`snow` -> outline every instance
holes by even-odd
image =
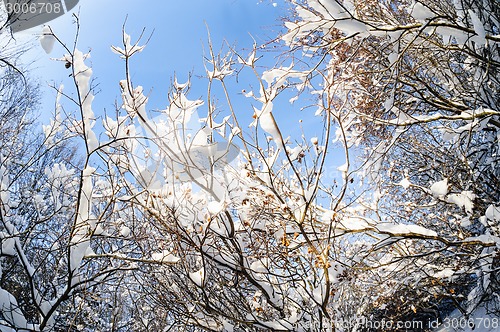
[[[143,86],[137,86],[130,94],[129,89],[125,88],[129,83],[125,80],[120,81],[120,86],[122,90],[122,102],[123,100],[122,108],[126,110],[129,115],[133,118],[138,114],[141,119],[147,120],[146,106],[149,99],[143,94]],[[172,107],[172,104],[167,112],[170,113],[172,108],[176,111],[176,116],[182,115],[181,109],[178,106]]]
[[[449,179],[445,178],[443,180],[436,182],[435,183],[431,185],[430,189],[433,196],[437,198],[443,198],[448,192],[448,180]]]
[[[449,268],[446,268],[442,270],[437,272],[434,274],[433,275],[434,278],[442,279],[446,279],[449,278],[454,275],[455,271],[453,269]]]
[[[56,40],[54,36],[50,27],[48,26],[44,26],[40,37],[39,40],[42,47],[47,54],[51,53],[53,49]]]
[[[254,49],[253,50],[249,55],[246,60],[240,57],[238,58],[238,62],[246,65],[251,67],[252,66],[253,66],[256,60],[256,45],[254,45]],[[253,92],[251,90],[249,93],[245,93],[243,90],[243,94],[247,97],[249,97],[253,96]]]
[[[458,194],[451,194],[447,196],[446,200],[451,203],[453,203],[459,206],[460,207],[464,208],[467,213],[471,214],[474,206],[473,201],[475,198],[474,192],[470,191],[463,191],[462,193]]]
[[[486,108],[481,107],[475,110],[470,110],[464,111],[459,114],[455,115],[447,115],[436,112],[432,114],[428,115],[421,115],[409,117],[406,116],[406,120],[402,120],[401,117],[388,121],[388,123],[400,126],[405,126],[422,123],[423,122],[430,122],[437,121],[442,119],[451,120],[462,120],[467,121],[476,120],[480,118],[484,118],[490,115],[499,115],[500,113],[494,110]],[[465,126],[458,130],[464,131],[475,124],[469,124]],[[486,122],[488,119],[483,120]]]
[[[397,52],[393,52],[388,55],[388,59],[391,65],[395,63],[399,58],[399,53]],[[387,108],[387,104],[385,104],[385,108],[388,110],[390,110],[392,107],[392,103],[389,108],[388,106]]]
[[[232,324],[228,321],[224,319],[222,321],[223,327],[225,332],[233,332],[234,330],[234,325]]]
[[[321,284],[313,290],[313,295],[314,299],[317,303],[322,304],[326,297],[326,285],[324,285],[323,283]]]
[[[18,236],[19,232],[15,226],[11,222],[3,222],[6,232],[0,232],[0,242],[2,243],[1,250],[7,254],[15,255],[17,254],[20,261],[21,261],[30,277],[33,277],[35,270],[29,261],[25,253],[22,248],[23,248]]]
[[[124,49],[115,46],[111,46],[111,50],[115,53],[121,55],[121,58],[124,59],[133,55],[136,53],[138,53],[142,52],[145,47],[146,46],[139,46],[137,43],[133,45],[131,43],[131,37],[125,32],[123,32],[123,39]]]
[[[82,194],[80,200],[80,204],[79,215],[82,221],[88,221],[90,217],[90,208],[93,189],[92,176],[95,171],[95,168],[88,166],[83,170],[82,175],[83,180],[82,183],[82,189],[81,187]]]
[[[206,71],[208,79],[213,79],[222,80],[227,76],[232,75],[235,71],[231,68],[232,62],[228,57],[224,57],[219,60],[219,61],[215,62],[212,60],[207,60],[207,62],[213,70],[209,70],[206,66]]]
[[[348,163],[346,163],[342,165],[338,167],[337,166],[337,170],[344,173],[348,171],[348,167],[349,167]]]
[[[231,134],[234,136],[238,136],[241,132],[241,128],[237,127],[233,127],[231,131]]]
[[[288,146],[287,145],[286,150],[289,156],[291,161],[295,160],[303,153],[304,149],[302,146],[299,145],[294,148],[291,148]]]
[[[333,221],[335,216],[335,212],[331,210],[328,210],[324,211],[321,217],[321,221],[328,224],[332,221]]]
[[[203,100],[198,99],[196,100],[189,100],[184,93],[180,93],[176,95],[175,99],[173,99],[165,112],[169,115],[169,120],[182,125],[186,126],[197,109],[204,104]],[[139,94],[140,91],[140,98],[145,99],[139,103],[144,106],[148,99],[142,94],[142,87],[137,87],[135,94]],[[126,105],[132,105],[131,101],[127,100],[127,103],[123,103]],[[134,98],[137,100],[138,97]],[[142,115],[145,116],[145,114]]]
[[[264,281],[260,281],[259,284],[269,297],[269,301],[270,301],[275,305],[280,306],[284,305],[283,304],[282,294],[276,289],[275,289],[271,283]]]
[[[467,41],[469,37],[467,33],[458,29],[455,29],[451,27],[445,27],[441,26],[436,28],[436,33],[441,35],[445,43],[450,43],[452,42],[451,38],[455,38],[456,43],[460,45],[464,45],[466,41]]]
[[[395,235],[399,235],[414,234],[424,236],[434,237],[438,236],[436,232],[417,225],[394,224],[392,223],[381,223],[377,224],[376,228],[379,232],[392,234]]]
[[[335,23],[335,27],[343,32],[347,35],[353,35],[359,33],[363,36],[365,35],[368,30],[368,29],[367,25],[361,22],[354,20],[349,19],[351,20],[344,20],[338,21]]]
[[[81,193],[79,201],[77,218],[75,227],[75,231],[71,239],[70,256],[70,267],[71,271],[77,271],[83,259],[89,251],[90,243],[90,234],[96,229],[95,220],[91,219],[91,213],[93,188],[92,177],[95,171],[95,168],[88,166],[82,171],[82,182]]]
[[[136,177],[137,180],[144,189],[151,191],[159,191],[162,187],[162,183],[157,177],[158,170],[160,166],[153,163],[148,167],[139,164],[139,162],[136,162],[139,174]]]
[[[83,98],[89,93],[90,89],[90,79],[92,75],[92,69],[87,66],[84,62],[89,56],[89,54],[85,54],[79,50],[75,50],[73,57],[73,66],[77,83],[81,98]]]
[[[336,1],[328,0],[309,0],[307,3],[315,10],[319,12],[323,17],[335,18],[336,19],[349,17],[344,8],[341,7]]]
[[[229,235],[229,233],[228,233],[231,228],[226,223],[222,223],[221,220],[223,218],[218,218],[214,219],[211,219],[209,223],[210,229],[219,235],[225,237]]]
[[[339,221],[339,225],[337,225],[337,230],[357,231],[367,229],[372,227],[364,220],[364,219],[356,217],[344,217]]]
[[[436,16],[429,8],[418,2],[416,2],[412,10],[411,16],[418,21],[425,23],[425,21],[432,18]]]
[[[45,144],[50,147],[55,143],[55,135],[58,133],[63,131],[62,125],[62,121],[61,110],[62,107],[60,103],[61,98],[63,95],[64,85],[61,83],[57,91],[56,101],[55,114],[54,118],[50,120],[50,125],[42,125],[43,131],[46,137]]]
[[[201,287],[203,287],[205,279],[205,271],[203,266],[200,270],[190,273],[189,274],[190,279],[198,286]]]
[[[337,170],[341,172],[342,176],[342,178],[345,180],[343,181],[347,180],[347,177],[349,168],[349,164],[347,161],[346,163],[338,167],[337,166]]]
[[[486,32],[483,24],[479,18],[473,11],[473,10],[469,9],[468,12],[473,24],[474,30],[477,35],[478,36],[474,38],[474,40],[478,45],[485,45],[486,43]]]
[[[208,211],[212,216],[217,215],[221,212],[222,212],[225,206],[224,202],[212,201],[208,203],[207,207]]]
[[[265,103],[261,111],[256,109],[254,110],[258,115],[259,123],[260,127],[267,133],[271,135],[273,139],[276,143],[279,148],[284,147],[281,133],[272,114],[273,105],[272,101],[267,103]]]
[[[254,261],[250,266],[250,269],[255,273],[268,273],[269,271],[267,267],[259,260],[256,260],[258,261]]]
[[[89,56],[89,54],[84,54],[78,50],[73,53],[73,61],[74,75],[78,90],[81,104],[82,119],[84,127],[84,137],[85,137],[89,152],[94,151],[99,145],[96,134],[91,130],[95,124],[95,116],[92,110],[92,103],[94,99],[94,95],[90,91],[90,81],[92,74],[92,69],[87,66],[84,62]]]
[[[120,235],[124,237],[128,237],[130,235],[131,231],[129,227],[125,226],[123,226],[120,231]]]
[[[0,253],[3,255],[7,255],[12,256],[16,255],[15,245],[16,243],[16,239],[8,234],[3,232],[0,232],[0,243],[1,241]]]
[[[81,238],[82,239],[78,242],[75,241],[76,236],[72,239],[73,243],[70,249],[70,267],[71,271],[76,272],[79,268],[82,261],[85,256],[90,245],[90,240],[88,239],[84,239],[80,236],[77,236]]]
[[[404,189],[408,189],[410,187],[411,183],[407,177],[405,177],[399,182],[399,186],[400,184]]]
[[[492,245],[496,244],[497,246],[500,245],[500,239],[499,237],[488,234],[483,234],[478,236],[470,237],[464,239],[464,242],[478,242],[482,243],[486,245]]]
[[[91,249],[90,243],[90,241],[88,246],[87,246],[83,256],[84,258],[91,257],[96,255],[92,248]]]
[[[188,81],[184,83],[178,83],[177,78],[176,76],[174,79],[174,86],[176,90],[182,90],[189,86],[190,82]]]
[[[16,299],[12,294],[5,290],[0,288],[0,311],[2,314],[4,319],[8,322],[14,326],[18,328],[27,328],[27,321],[20,309]]]
[[[494,205],[490,205],[486,210],[485,215],[489,220],[498,222],[499,220],[500,222],[500,207],[498,207]]]
[[[10,181],[6,168],[2,165],[0,165],[0,207],[8,208],[10,199],[10,194],[8,188],[9,190]]]
[[[274,81],[274,88],[279,88],[283,86],[288,79],[293,78],[299,79],[303,83],[306,79],[308,74],[307,70],[306,72],[291,70],[292,66],[284,67],[274,68],[263,72],[262,76],[262,80],[264,80],[267,84],[268,88],[271,88]],[[275,91],[272,89],[270,89],[267,91]]]
[[[101,235],[105,235],[107,234],[106,232],[101,225],[102,224],[98,224],[95,228],[93,235],[97,235],[97,236]]]
[[[180,259],[180,258],[175,256],[172,252],[168,250],[163,250],[165,251],[154,253],[152,255],[152,259],[155,261],[162,263],[177,263]]]
[[[282,320],[272,321],[258,321],[258,324],[266,328],[267,329],[281,331],[291,331],[295,330],[292,324],[286,320],[284,319],[280,319]]]

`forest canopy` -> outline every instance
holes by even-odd
[[[465,318],[470,328],[478,327],[477,314],[487,317],[493,332],[498,327],[500,311],[500,177],[499,157],[500,117],[500,7],[495,0],[421,0],[289,0],[291,10],[283,23],[283,32],[270,42],[282,51],[277,65],[265,68],[263,59],[272,55],[257,43],[249,53],[225,44],[218,53],[210,43],[204,58],[204,80],[180,82],[174,75],[162,110],[151,109],[144,82],[137,82],[131,73],[150,43],[147,34],[130,36],[124,23],[120,44],[110,46],[117,63],[123,66],[123,77],[115,86],[120,97],[112,111],[97,109],[94,103],[98,81],[89,61],[89,54],[79,49],[78,31],[86,26],[75,14],[76,40],[63,41],[49,25],[44,27],[40,36],[41,47],[69,70],[68,82],[53,87],[57,94],[52,118],[41,126],[35,122],[37,87],[17,63],[18,54],[0,50],[0,331],[401,331],[401,325],[368,326],[370,322],[405,322],[407,331],[429,331],[453,315]],[[197,98],[190,93],[193,84],[202,84],[207,94]],[[315,131],[308,130],[299,119],[306,119]],[[341,166],[332,173],[331,166],[340,160]],[[8,24],[0,32],[8,34]]]

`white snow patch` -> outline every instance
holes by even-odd
[[[207,207],[208,211],[212,216],[217,215],[224,210],[225,206],[224,202],[212,201],[208,203]]]
[[[130,227],[124,226],[121,228],[120,235],[124,237],[128,237],[130,235],[131,231]]]
[[[313,294],[314,300],[321,305],[326,297],[326,287],[324,284],[320,284],[318,287],[313,290]]]
[[[431,185],[430,189],[433,196],[437,198],[441,198],[445,196],[448,192],[448,180],[449,179],[445,178],[443,180],[436,182],[432,185]]]
[[[405,177],[399,182],[399,186],[400,184],[404,189],[408,189],[410,187],[411,183],[407,177]]]
[[[189,274],[190,279],[197,285],[200,287],[203,287],[205,279],[205,273],[204,268],[203,266],[200,270],[190,273]]]
[[[258,260],[256,261],[255,261],[250,265],[250,269],[255,273],[267,273],[268,271],[267,267],[259,260]]]
[[[438,272],[437,272],[434,274],[433,275],[434,278],[442,279],[446,279],[451,277],[456,272],[452,269],[450,268],[446,268],[442,270]]]
[[[467,213],[472,213],[473,205],[474,207],[473,201],[475,198],[475,194],[471,191],[463,191],[462,193],[458,194],[451,194],[447,196],[447,201],[451,203],[453,203],[459,206],[460,207],[464,208]]]
[[[50,27],[48,26],[44,26],[42,30],[42,33],[39,39],[41,45],[45,52],[48,54],[52,52],[56,40],[55,38]]]
[[[487,209],[485,213],[486,218],[492,221],[500,221],[500,207],[498,207],[494,205],[490,205]]]
[[[0,243],[1,241],[0,254],[2,255],[15,256],[16,254],[15,246],[16,242],[16,239],[3,232],[0,232]]]
[[[26,319],[21,311],[16,299],[13,295],[5,290],[0,288],[0,312],[2,312],[4,319],[12,325],[18,328],[22,329],[26,329],[28,324]]]
[[[465,239],[464,238],[464,242],[473,242],[475,241],[480,242],[486,245],[490,245],[495,244],[500,245],[500,239],[499,237],[488,234],[484,234],[477,236],[473,237],[469,237]]]
[[[436,16],[429,8],[418,2],[416,2],[412,10],[411,16],[418,21],[425,23],[425,21],[432,18]]]
[[[476,31],[477,37],[473,39],[475,40],[478,45],[485,45],[486,43],[486,34],[485,29],[483,24],[477,15],[470,9],[469,8],[468,12],[471,18],[474,28],[475,33]]]
[[[180,259],[181,258],[177,257],[170,252],[172,251],[167,250],[163,250],[165,251],[154,253],[152,255],[152,259],[155,261],[162,263],[177,263]]]
[[[437,236],[436,232],[417,225],[394,224],[392,223],[381,223],[376,226],[377,230],[381,232],[386,233],[398,235],[403,234],[414,234],[424,236],[436,237]]]

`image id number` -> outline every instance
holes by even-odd
[[[14,3],[8,2],[5,3],[6,9],[9,14],[16,14],[14,15],[23,14],[34,14],[49,13],[49,14],[53,13],[58,14],[64,11],[60,2],[50,3],[52,2],[26,2],[22,3],[18,2]]]

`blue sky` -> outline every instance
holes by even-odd
[[[288,7],[281,1],[272,2],[255,0],[227,0],[149,1],[115,0],[81,0],[79,4],[72,12],[79,13],[80,21],[79,49],[85,52],[91,49],[90,63],[93,68],[99,93],[95,101],[95,110],[102,108],[111,109],[115,100],[119,96],[118,81],[124,78],[123,64],[117,55],[110,51],[110,45],[120,46],[122,26],[126,19],[126,30],[133,38],[139,36],[144,28],[146,38],[152,33],[152,37],[144,52],[135,58],[133,64],[132,77],[135,84],[144,86],[145,91],[151,91],[149,104],[152,109],[165,107],[166,93],[174,74],[183,82],[191,71],[195,77],[204,74],[203,59],[204,48],[207,44],[207,25],[216,50],[226,40],[238,49],[251,49],[254,39],[261,45],[276,36],[281,28],[279,18],[286,15]],[[26,57],[25,63],[33,61],[31,74],[41,81],[44,93],[44,103],[52,105],[55,93],[45,86],[53,81],[57,85],[68,78],[68,70],[64,68],[64,63],[51,61],[49,57],[60,57],[63,53],[62,47],[56,47],[48,57],[37,43],[34,48]],[[70,46],[73,42],[76,29],[71,14],[67,14],[49,23],[55,33]],[[33,36],[41,31],[41,26],[23,33],[22,39]],[[266,56],[268,63],[273,63],[275,56],[271,53]],[[194,77],[193,84],[193,92],[197,85]]]
[[[126,30],[135,40],[145,28],[145,40],[152,33],[151,38],[145,50],[133,58],[131,75],[134,85],[142,85],[149,98],[148,110],[165,109],[168,101],[167,94],[174,74],[182,82],[192,73],[192,87],[189,99],[206,98],[206,82],[198,76],[204,75],[203,54],[207,44],[207,27],[209,28],[214,47],[217,51],[225,39],[245,56],[250,52],[255,39],[257,45],[261,45],[278,36],[282,26],[281,18],[290,15],[289,6],[284,0],[212,0],[164,1],[100,0],[81,0],[73,12],[78,13],[81,25],[78,46],[81,51],[92,50],[89,64],[93,69],[97,93],[93,105],[94,112],[98,118],[106,112],[113,115],[116,100],[120,106],[119,81],[125,77],[123,61],[109,49],[111,45],[121,46],[121,30],[126,18]],[[43,99],[40,121],[47,124],[53,112],[56,92],[47,85],[65,83],[67,93],[71,90],[69,70],[64,67],[64,62],[51,61],[49,57],[60,57],[65,53],[61,47],[55,47],[49,56],[36,41],[35,45],[25,57],[25,63],[32,62],[30,74],[39,79],[42,84]],[[288,95],[275,102],[274,113],[284,137],[291,136],[291,143],[301,140],[302,126],[308,141],[310,137],[321,135],[323,126],[322,119],[314,116],[316,108],[312,107],[300,112],[300,105],[315,103],[312,98],[290,105]],[[248,76],[242,75],[237,86],[229,84],[234,104],[240,114],[242,127],[252,122],[253,109],[249,99],[242,97],[241,90],[250,88],[249,83],[245,81]],[[67,14],[49,23],[56,35],[68,44],[72,46],[76,30],[71,13]],[[257,62],[263,71],[266,66],[273,66],[278,60],[279,53],[271,50],[260,53],[264,57]],[[22,33],[20,39],[32,38],[41,32],[41,26]],[[336,173],[336,167],[344,163],[343,157],[338,159],[327,171]],[[256,107],[262,107],[257,102]],[[299,124],[299,119],[305,120]]]

